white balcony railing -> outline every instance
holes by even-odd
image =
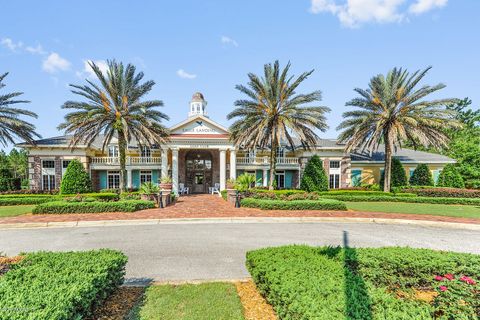
[[[263,165],[268,164],[270,163],[270,159],[267,155],[263,157],[241,157],[237,158],[237,164],[244,165],[252,164],[255,165]],[[299,163],[297,157],[281,157],[276,160],[277,164],[284,165],[294,165]]]
[[[133,165],[154,164],[161,164],[161,157],[126,157],[126,165]],[[91,163],[93,164],[104,165],[110,165],[114,166],[116,165],[120,165],[120,161],[119,157],[92,157],[91,159]]]

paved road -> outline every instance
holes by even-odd
[[[228,223],[212,224],[197,224],[159,225],[99,227],[32,229],[0,230],[0,251],[13,256],[21,251],[44,250],[80,250],[106,247],[119,249],[128,255],[127,278],[134,279],[151,279],[157,281],[165,281],[207,279],[237,279],[249,276],[244,265],[246,251],[257,248],[287,244],[300,243],[315,245],[342,245],[344,231],[348,236],[350,246],[391,246],[395,245],[480,253],[480,231],[474,231],[406,225],[389,225],[358,223],[253,223],[234,224]]]

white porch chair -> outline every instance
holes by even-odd
[[[221,195],[220,190],[220,183],[216,183],[215,182],[214,187],[210,187],[211,191],[211,193],[212,195],[216,193],[216,194]]]
[[[184,195],[189,194],[189,187],[185,187],[184,183],[179,183],[179,193],[180,195]]]

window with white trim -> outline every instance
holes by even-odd
[[[55,188],[55,175],[49,175],[46,174],[42,175],[42,184],[43,190],[54,190]]]
[[[48,169],[55,168],[55,161],[53,160],[43,160],[42,163],[42,168]]]
[[[330,174],[329,177],[329,188],[332,189],[338,189],[340,186],[340,175],[338,174]]]
[[[140,184],[142,184],[148,182],[152,182],[152,171],[148,170],[141,170],[140,173]]]
[[[107,174],[107,188],[110,189],[118,189],[120,186],[120,171],[108,171]]]
[[[62,176],[64,175],[68,166],[71,161],[72,160],[62,160]]]
[[[118,145],[112,145],[108,146],[108,157],[119,157],[119,149]]]
[[[276,153],[277,158],[284,158],[285,154],[285,149],[282,147],[278,147]]]
[[[277,188],[282,189],[286,188],[285,187],[285,171],[276,171],[275,175],[276,177],[276,184]]]
[[[340,168],[340,161],[330,161],[329,166],[332,169],[336,169]]]
[[[143,158],[150,158],[151,156],[151,151],[150,147],[146,146],[142,146],[140,151],[142,159]]]

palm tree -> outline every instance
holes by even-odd
[[[350,152],[354,149],[367,150],[371,152],[378,149],[380,144],[384,142],[385,159],[384,172],[385,176],[384,183],[384,192],[390,192],[392,152],[406,142],[410,142],[415,148],[420,145],[438,148],[446,146],[449,140],[444,132],[445,128],[459,127],[460,125],[454,118],[455,113],[445,108],[445,106],[454,103],[458,99],[439,99],[428,101],[423,99],[430,94],[445,88],[444,83],[433,86],[424,85],[417,89],[418,84],[431,68],[419,70],[412,74],[401,68],[394,68],[385,76],[379,74],[370,80],[369,88],[365,90],[357,88],[354,90],[361,96],[346,103],[346,106],[353,106],[361,109],[343,113],[344,121],[338,126],[337,130],[344,130],[340,133],[339,140],[346,143],[346,151]]]
[[[302,73],[298,78],[288,75],[290,64],[289,62],[283,70],[280,70],[279,62],[275,60],[274,64],[264,64],[264,76],[260,77],[252,73],[248,74],[249,81],[247,86],[237,84],[236,89],[245,94],[248,98],[235,101],[236,108],[226,118],[236,120],[230,127],[231,139],[234,143],[250,149],[258,148],[263,149],[270,147],[270,174],[269,189],[272,191],[275,177],[277,149],[282,142],[286,142],[294,150],[296,137],[303,148],[308,149],[316,145],[318,137],[314,129],[325,131],[328,127],[326,123],[325,113],[331,110],[325,106],[306,106],[307,104],[321,101],[321,91],[316,91],[306,94],[297,94],[296,90],[300,84],[310,76],[314,70]]]
[[[2,95],[0,93],[0,142],[3,146],[7,146],[9,143],[13,143],[18,139],[24,140],[30,144],[34,144],[34,138],[40,138],[39,134],[35,132],[35,126],[28,122],[19,118],[19,116],[26,116],[36,118],[38,117],[36,113],[23,109],[9,107],[12,105],[22,103],[28,103],[31,101],[23,100],[14,100],[14,98],[23,94],[23,92],[15,92]],[[4,78],[9,74],[5,73],[0,76],[0,89],[6,86],[3,82]]]
[[[168,130],[161,124],[161,120],[169,120],[168,116],[155,109],[163,105],[163,101],[159,100],[142,101],[141,99],[151,90],[155,83],[154,81],[141,82],[144,76],[143,72],[136,73],[136,67],[130,64],[126,66],[113,60],[107,62],[108,68],[105,75],[94,62],[89,62],[90,66],[94,72],[100,85],[86,79],[87,85],[80,86],[71,84],[72,92],[86,99],[86,101],[68,101],[63,104],[62,109],[75,109],[65,116],[65,122],[59,125],[58,129],[74,135],[69,145],[72,149],[80,143],[89,146],[100,134],[104,134],[102,149],[103,151],[115,136],[118,140],[120,167],[120,190],[125,191],[126,163],[126,150],[129,142],[135,137],[140,146],[145,145],[150,147],[154,144],[164,144],[168,139]]]

